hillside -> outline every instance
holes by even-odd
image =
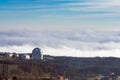
[[[86,58],[80,57],[81,58],[77,57],[54,57],[54,61],[53,61],[55,64],[57,73],[62,75],[66,75],[67,77],[71,77],[80,76],[85,75],[83,76],[87,75],[92,74],[90,75],[94,74],[98,74],[107,75],[112,72],[114,72],[118,75],[120,75],[120,58],[110,57],[98,57],[88,58],[90,57]]]

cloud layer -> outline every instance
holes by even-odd
[[[120,32],[118,31],[80,31],[74,32],[74,31],[56,32],[50,32],[26,31],[8,31],[4,32],[0,32],[0,51],[7,52],[13,52],[24,53],[31,52],[33,48],[38,47],[42,48],[43,54],[48,54],[58,56],[78,56],[85,57],[102,56],[111,56],[120,57]]]

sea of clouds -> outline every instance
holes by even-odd
[[[107,57],[111,56],[116,57],[120,57],[120,32],[118,31],[75,31],[65,31],[61,32],[57,31],[49,32],[29,31],[8,31],[2,32],[1,30],[0,35],[0,51],[3,52],[9,52],[26,53],[31,53],[33,48],[37,47],[41,48],[43,54],[47,54],[57,56],[69,56],[86,57],[91,57],[100,56]]]

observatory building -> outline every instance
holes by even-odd
[[[26,55],[24,54],[19,54],[19,59],[26,59]]]
[[[34,48],[32,52],[32,56],[31,56],[33,60],[41,60],[41,55],[42,57],[41,53],[41,49],[37,48]]]

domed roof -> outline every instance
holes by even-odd
[[[32,52],[32,54],[41,54],[41,50],[38,48],[34,48]]]

